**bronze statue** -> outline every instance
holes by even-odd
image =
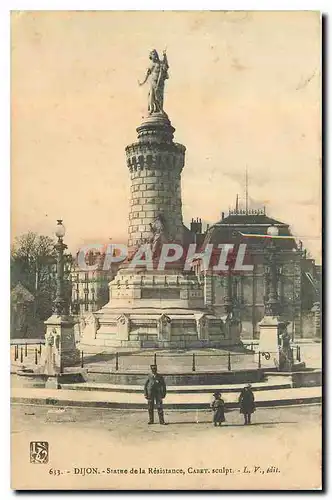
[[[168,62],[165,49],[163,52],[163,57],[161,61],[157,52],[155,49],[150,52],[149,57],[151,63],[147,70],[145,78],[143,82],[139,82],[138,81],[139,85],[144,85],[150,77],[150,89],[148,97],[148,111],[150,115],[159,112],[163,113],[164,87],[165,80],[168,79]]]

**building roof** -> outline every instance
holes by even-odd
[[[250,214],[252,213],[246,214],[231,214],[225,217],[214,225],[227,225],[231,224],[244,225],[244,226],[253,224],[268,225],[277,225],[288,226],[288,225],[273,218],[269,217],[265,214],[260,213],[258,214]]]
[[[289,236],[292,238],[286,239],[278,239],[278,246],[285,250],[290,250],[297,247],[295,239],[293,237],[288,224],[284,223],[266,215],[263,211],[259,210],[255,211],[251,210],[247,213],[244,211],[237,211],[233,210],[228,216],[223,218],[215,224],[209,228],[204,239],[203,248],[207,243],[216,245],[224,243],[234,243],[235,241],[245,243],[252,248],[260,248],[264,243],[264,238],[259,238],[245,237],[245,234],[252,235],[266,235],[268,227],[272,225],[278,226],[280,236]]]

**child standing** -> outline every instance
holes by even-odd
[[[217,425],[221,426],[221,423],[225,421],[225,404],[223,399],[221,399],[221,393],[218,391],[213,394],[214,399],[210,405],[212,409],[213,413],[213,420],[214,426],[218,426]]]

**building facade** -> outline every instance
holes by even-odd
[[[82,318],[99,309],[107,303],[109,299],[109,283],[113,278],[116,273],[114,263],[108,271],[103,269],[105,254],[100,252],[90,252],[86,258],[86,263],[90,266],[98,267],[93,270],[89,270],[81,269],[76,261],[71,274],[71,310],[72,314]]]
[[[316,265],[313,259],[307,258],[307,253],[301,242],[297,243],[290,230],[289,225],[272,218],[266,214],[265,209],[259,210],[230,210],[228,216],[222,215],[222,219],[205,231],[202,249],[208,244],[213,244],[213,250],[217,249],[219,244],[231,243],[236,248],[241,242],[246,244],[246,257],[253,267],[253,271],[241,273],[237,272],[232,272],[232,300],[234,311],[242,323],[242,338],[257,338],[259,334],[259,323],[264,315],[264,307],[267,300],[269,288],[269,281],[268,277],[266,239],[260,236],[266,235],[268,227],[273,226],[278,227],[279,235],[287,238],[277,239],[276,247],[278,268],[278,291],[279,311],[282,319],[289,322],[288,329],[293,338],[319,336],[317,325],[317,305],[320,301],[320,266]],[[195,271],[200,274],[204,285],[205,305],[218,314],[222,315],[226,314],[229,281],[227,273],[216,272],[211,269],[204,271],[199,260]],[[215,256],[217,260],[219,254],[217,250]],[[203,239],[201,233],[197,239]]]

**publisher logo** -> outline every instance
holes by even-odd
[[[40,441],[34,441],[30,442],[30,463],[41,464],[43,464],[48,463],[49,457],[49,446],[48,442]]]

